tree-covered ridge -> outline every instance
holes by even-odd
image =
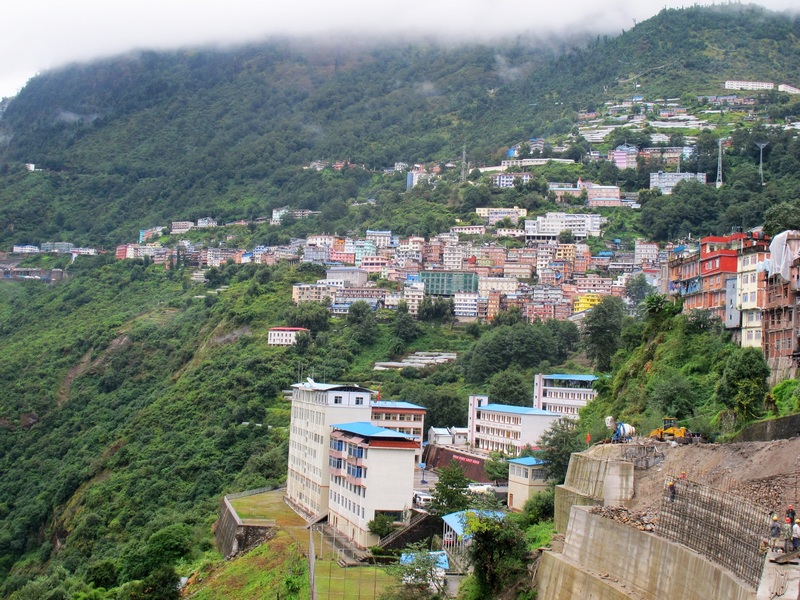
[[[638,93],[664,98],[721,92],[724,79],[759,79],[798,84],[798,20],[748,5],[667,10],[616,37],[602,37],[556,55],[520,40],[490,46],[411,43],[392,45],[279,41],[224,51],[201,49],[176,52],[144,52],[46,73],[34,78],[2,114],[0,164],[0,241],[37,242],[62,236],[84,244],[113,244],[133,239],[138,229],[211,214],[221,221],[268,216],[270,209],[285,205],[315,209],[337,201],[373,197],[395,184],[377,173],[397,162],[457,162],[465,144],[472,164],[499,161],[505,146],[530,137],[569,133],[579,111]],[[302,167],[314,160],[348,160],[362,166],[339,184]],[[21,163],[34,163],[48,172],[26,174]]]

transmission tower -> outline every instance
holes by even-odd
[[[722,179],[722,137],[718,141],[718,148],[719,146],[718,155],[717,176],[716,183],[716,188],[720,188],[723,184]]]
[[[757,141],[756,144],[759,148],[760,152],[760,158],[759,171],[761,182],[762,187],[764,186],[763,167],[763,150],[768,144],[768,142],[758,143]]]
[[[466,183],[467,177],[466,149],[465,144],[462,149],[461,175],[460,180],[462,184]]]

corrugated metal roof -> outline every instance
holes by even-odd
[[[464,535],[467,520],[466,515],[470,513],[480,517],[487,517],[500,520],[507,516],[503,511],[481,510],[466,510],[449,514],[442,517],[443,521],[460,537]]]
[[[368,422],[354,422],[350,423],[336,424],[331,425],[332,428],[356,435],[367,437],[378,437],[415,440],[413,436],[384,428],[375,426]]]
[[[373,401],[371,405],[374,407],[389,408],[396,408],[419,409],[426,410],[425,407],[413,404],[408,402],[402,401],[391,401],[379,400],[377,401]]]
[[[552,374],[550,375],[543,375],[543,379],[573,380],[578,381],[594,381],[598,379],[595,375],[577,374]]]
[[[560,414],[531,407],[525,407],[495,404],[489,404],[477,408],[477,410],[484,411],[507,413],[513,414],[528,415],[553,416],[557,417],[561,416]]]
[[[545,464],[545,461],[534,457],[521,457],[507,460],[508,463],[512,463],[524,466],[534,466],[538,465]]]

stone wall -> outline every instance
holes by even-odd
[[[800,415],[792,415],[790,416],[754,423],[748,426],[738,434],[735,441],[740,442],[767,441],[792,438],[800,435]]]
[[[230,559],[272,538],[276,529],[274,524],[254,523],[243,522],[239,517],[227,497],[223,497],[220,503],[220,509],[219,516],[214,533],[217,547],[225,559]]]
[[[632,499],[634,490],[634,466],[632,462],[620,460],[623,444],[612,448],[572,454],[565,483],[556,487],[555,506],[555,529],[563,533],[566,529],[572,505],[614,505],[625,505]]]
[[[547,553],[537,573],[538,600],[565,600],[577,598],[600,598],[614,600],[625,598],[724,598],[728,600],[753,600],[756,592],[724,569],[682,546],[651,534],[589,512],[589,508],[576,506],[571,510],[563,553]]]

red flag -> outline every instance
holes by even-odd
[[[381,399],[381,393],[380,388],[377,392],[377,396],[376,398],[379,402]]]
[[[591,437],[590,433],[587,433],[586,437],[586,441],[587,445],[589,445],[591,441]]]

